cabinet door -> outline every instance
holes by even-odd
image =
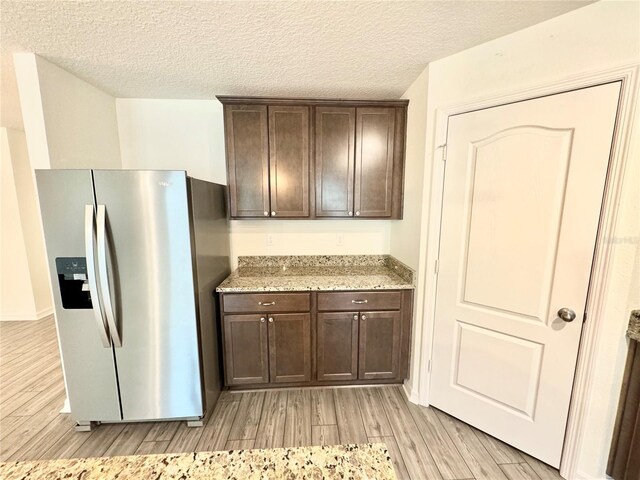
[[[354,152],[355,132],[355,108],[325,107],[315,107],[315,161],[316,217],[347,217],[353,215]]]
[[[380,312],[361,312],[360,319],[359,360],[358,379],[385,379],[396,378],[398,374],[400,339],[400,321],[401,317],[399,311],[384,311]]]
[[[269,359],[270,379],[271,383],[300,382],[308,382],[311,378],[311,365],[310,314],[276,314],[268,316]]]
[[[317,380],[322,381],[351,380],[357,379],[358,373],[357,369],[358,363],[358,320],[359,316],[357,312],[343,312],[339,313],[317,313]]]
[[[230,212],[232,217],[258,217],[269,216],[269,176],[267,107],[258,105],[229,105],[224,107],[225,111],[226,147],[230,203]]]
[[[269,106],[269,144],[271,216],[284,217],[309,217],[309,107],[303,106]]]
[[[395,135],[395,124],[396,110],[392,108],[364,108],[357,108],[356,131],[355,175],[354,201],[355,215],[361,217],[390,217],[392,213],[394,149]]]
[[[266,316],[258,315],[224,315],[224,352],[226,379],[227,385],[232,385],[268,383],[269,379],[268,361],[267,328]]]

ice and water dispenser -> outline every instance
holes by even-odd
[[[59,257],[55,259],[63,309],[91,309],[92,305],[87,273],[86,257]]]

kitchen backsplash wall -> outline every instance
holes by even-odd
[[[175,169],[186,170],[191,176],[205,180],[226,184],[226,172],[222,105],[216,100],[117,99],[116,104],[123,169]],[[281,220],[231,221],[231,244],[232,268],[237,267],[237,257],[244,255],[309,255],[389,254],[391,221],[363,220],[322,220],[322,221]]]
[[[341,220],[290,220],[281,220],[253,221],[244,220],[231,222],[231,240],[232,268],[237,267],[237,256],[262,255],[340,255],[363,254],[389,254],[390,228],[390,221],[386,220],[375,221]]]

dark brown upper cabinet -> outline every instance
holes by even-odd
[[[362,218],[401,219],[403,207],[405,129],[408,100],[379,101],[292,99],[218,96],[224,105],[230,206],[232,218]]]
[[[230,213],[232,217],[240,218],[245,217],[259,217],[268,216],[270,211],[269,186],[268,128],[267,107],[262,105],[231,105],[225,107],[225,129],[227,160],[227,168],[230,202]]]
[[[269,154],[271,217],[308,217],[310,212],[309,205],[309,161],[310,156],[309,145],[309,107],[301,106],[269,106]]]
[[[347,107],[315,107],[315,174],[316,208],[315,213],[317,217],[340,217],[353,216],[354,171],[355,167],[354,157],[356,109]]]
[[[394,155],[395,123],[395,108],[357,108],[356,133],[354,203],[355,215],[359,217],[391,217],[392,210]]]

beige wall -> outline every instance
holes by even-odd
[[[596,71],[640,61],[640,3],[606,1],[596,3],[526,29],[429,64],[426,142],[423,207],[423,213],[428,213],[430,201],[437,109],[525,90],[530,87],[554,83],[573,75]],[[603,478],[614,419],[626,348],[623,333],[630,307],[640,307],[639,290],[632,290],[633,266],[637,262],[640,221],[638,188],[640,148],[630,155],[617,226],[606,313],[599,321],[604,323],[598,348],[596,368],[593,374],[594,387],[592,396],[589,400],[588,417],[579,467],[582,478]],[[416,332],[425,318],[419,309],[416,319]],[[428,232],[424,222],[420,245],[425,245]],[[426,267],[421,265],[419,278],[424,278]],[[413,376],[410,385],[414,389],[419,380]],[[637,128],[634,142],[639,141]],[[414,349],[414,355],[419,354],[419,349]]]
[[[222,104],[216,100],[205,101],[197,100],[116,99],[118,129],[121,149],[122,167],[126,169],[184,169],[193,177],[226,185]]]
[[[8,130],[8,143],[12,156],[11,161],[13,189],[17,198],[21,233],[16,230],[7,235],[7,244],[20,243],[27,257],[19,259],[24,272],[28,272],[30,279],[29,288],[37,315],[51,311],[50,283],[33,169],[64,168],[121,168],[115,98],[38,56],[30,53],[14,54],[14,61],[26,136],[20,132]],[[2,272],[3,278],[16,269],[3,260]],[[21,285],[21,291],[26,291],[26,287]],[[3,158],[3,172],[6,165]]]
[[[226,172],[222,105],[216,100],[172,100],[118,99],[116,103],[123,169],[175,169],[186,170],[189,175],[205,180],[226,184]],[[231,221],[231,242],[232,268],[237,267],[237,257],[244,255],[319,254],[385,254],[389,252],[391,221],[334,220],[318,221],[282,220]]]
[[[390,225],[390,254],[418,272],[426,254],[425,243],[421,244],[421,232],[427,227],[423,223],[423,208],[422,199],[424,186],[423,182],[425,166],[425,156],[427,113],[427,102],[429,71],[428,66],[401,97],[409,100],[407,127],[405,166],[403,219],[399,221],[393,221]],[[410,368],[410,379],[415,380],[413,373],[419,369],[423,322],[415,322],[412,333],[413,351]],[[414,308],[415,316],[422,315],[422,308],[424,296],[424,288],[420,288],[415,291],[414,302]],[[414,386],[414,382],[408,382],[409,392],[413,401],[417,401],[417,390]],[[422,286],[423,280],[418,277],[418,284]]]
[[[417,269],[421,252],[420,243],[420,237],[422,214],[423,179],[424,175],[427,110],[427,101],[429,70],[428,66],[405,92],[401,98],[409,100],[407,123],[406,154],[405,152],[404,207],[402,221],[392,222],[390,234],[391,254],[404,263],[412,268]]]
[[[115,98],[42,58],[36,56],[36,61],[49,155],[52,168],[121,168],[120,151],[117,124]]]
[[[117,124],[115,98],[44,59],[31,53],[14,54],[14,61],[24,123],[31,162],[34,169],[43,168],[121,168],[120,151]]]
[[[28,157],[24,132],[2,128],[0,134],[2,170],[1,187],[0,294],[0,320],[33,320],[41,318],[52,313],[52,307],[45,253],[35,195],[35,190]]]

